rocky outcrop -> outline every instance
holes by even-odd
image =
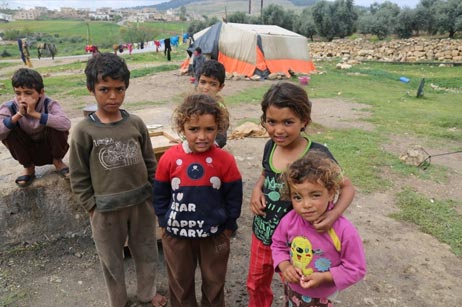
[[[431,39],[415,38],[399,40],[372,42],[365,39],[360,38],[353,40],[343,39],[330,42],[319,42],[309,43],[309,49],[313,60],[322,60],[332,58],[341,58],[344,60],[353,60],[364,61],[366,60],[400,62],[429,62],[427,61],[441,62],[462,63],[462,40],[448,39]]]
[[[6,182],[2,180],[0,200],[0,251],[8,246],[45,241],[51,241],[61,237],[69,237],[82,234],[89,231],[89,225],[88,214],[77,204],[71,192],[69,182],[54,172],[50,171],[35,180],[28,188],[18,188],[11,179]]]

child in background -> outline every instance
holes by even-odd
[[[291,164],[281,177],[284,183],[283,198],[291,200],[293,209],[282,218],[273,235],[271,248],[275,271],[281,272],[284,282],[285,306],[309,307],[307,306],[332,307],[333,305],[329,298],[346,288],[361,280],[366,274],[366,261],[361,239],[355,227],[345,217],[341,216],[333,223],[332,228],[325,232],[319,232],[313,225],[321,215],[333,208],[333,201],[339,190],[342,179],[342,173],[340,167],[325,154],[319,151],[310,151],[305,156]]]
[[[207,94],[211,96],[217,100],[222,107],[226,109],[223,99],[218,93],[223,89],[226,75],[224,64],[212,59],[205,62],[200,70],[197,89],[198,93]],[[227,141],[227,132],[229,125],[224,128],[223,132],[219,132],[216,138],[216,142],[219,147],[222,148],[226,145]]]
[[[267,131],[270,137],[264,148],[262,163],[263,171],[253,190],[250,202],[251,210],[255,214],[253,222],[253,230],[247,287],[249,295],[249,307],[270,307],[273,300],[273,293],[271,289],[271,283],[274,271],[270,248],[273,233],[283,216],[292,209],[291,201],[280,200],[280,190],[282,185],[279,181],[279,177],[289,164],[315,149],[325,152],[331,160],[336,160],[325,146],[311,141],[304,132],[311,120],[311,104],[304,89],[292,83],[282,82],[274,85],[266,92],[261,103],[262,109],[261,123]],[[350,204],[354,196],[355,190],[348,178],[344,177],[340,185],[340,193],[334,208],[326,212],[313,222],[313,226],[319,231],[327,231]]]
[[[201,306],[225,307],[224,287],[230,248],[230,237],[233,231],[237,229],[237,219],[240,215],[243,197],[241,176],[234,158],[231,154],[219,148],[214,143],[217,134],[228,126],[228,113],[211,96],[201,94],[189,95],[175,111],[173,118],[178,133],[184,135],[185,141],[168,149],[159,160],[154,183],[154,199],[153,203],[162,232],[162,244],[169,280],[170,303],[172,307],[198,307],[195,291],[195,271],[198,263],[202,276],[202,293]]]
[[[199,79],[202,66],[206,60],[205,56],[202,53],[202,51],[200,47],[197,47],[194,52],[193,64],[192,65],[193,71],[195,78],[194,84],[196,88],[197,87]]]
[[[85,70],[88,89],[97,101],[97,111],[91,114],[76,126],[72,136],[70,155],[71,187],[78,200],[89,213],[92,232],[108,292],[111,307],[122,307],[128,303],[124,274],[124,262],[123,257],[124,245],[128,236],[128,246],[136,267],[137,283],[137,299],[142,303],[151,302],[154,307],[166,306],[167,299],[156,292],[155,282],[157,255],[157,242],[155,234],[155,215],[152,206],[152,183],[156,167],[156,163],[148,130],[140,118],[120,108],[124,100],[126,91],[129,85],[130,72],[123,59],[111,53],[97,54],[88,61]]]
[[[69,167],[62,161],[69,148],[68,139],[71,122],[58,102],[46,96],[42,77],[37,71],[26,68],[21,68],[14,73],[11,80],[15,95],[14,100],[6,102],[0,106],[0,139],[10,152],[13,158],[19,162],[24,168],[24,174],[15,179],[15,183],[21,188],[30,185],[35,177],[35,166],[53,164],[60,175],[65,178],[69,179]]]

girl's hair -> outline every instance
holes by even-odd
[[[36,71],[31,69],[25,68],[19,68],[13,75],[11,79],[13,88],[17,88],[21,87],[25,88],[34,89],[39,93],[41,92],[44,87],[43,79],[40,74]]]
[[[213,115],[218,127],[218,132],[222,132],[226,130],[229,125],[229,115],[226,109],[219,104],[215,99],[208,95],[202,94],[193,94],[186,97],[183,103],[176,108],[173,115],[173,128],[180,134],[184,134],[184,127],[185,123],[195,116],[207,115],[208,114]]]
[[[96,83],[101,79],[104,80],[109,77],[114,80],[119,80],[125,83],[126,89],[129,86],[130,72],[123,58],[120,57],[112,53],[99,53],[101,54],[96,54],[89,59],[86,66],[85,71],[87,88],[92,92],[94,92]]]
[[[290,164],[286,170],[281,176],[281,179],[284,183],[282,191],[282,197],[285,199],[290,199],[290,194],[295,184],[300,184],[307,181],[324,185],[330,193],[335,194],[339,191],[342,179],[343,178],[341,168],[323,152],[318,150],[310,150],[306,155]]]
[[[271,106],[278,108],[288,108],[303,121],[306,121],[308,125],[311,121],[311,102],[308,97],[306,91],[301,87],[289,82],[279,82],[279,83],[272,85],[264,95],[261,104],[262,113],[261,118],[261,124],[264,125],[266,121],[266,111]]]

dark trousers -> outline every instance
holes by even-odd
[[[224,292],[224,287],[230,250],[230,241],[223,233],[212,237],[197,239],[185,239],[173,237],[167,234],[163,234],[162,239],[163,250],[168,272],[170,301],[171,307],[197,307],[195,288],[195,272],[198,263],[200,268],[202,279],[202,284],[201,288],[202,294],[201,307],[225,307]]]
[[[102,268],[111,307],[124,307],[128,300],[125,279],[125,271],[123,255],[124,245],[128,236],[128,245],[135,264],[136,273],[137,297],[139,301],[145,303],[151,301],[156,292],[155,282],[156,280],[156,265],[158,257],[157,242],[155,232],[156,218],[150,198],[145,203],[109,212],[101,212],[95,211],[92,217],[90,218],[93,237]]]
[[[53,163],[53,159],[63,159],[69,148],[68,140],[69,131],[59,131],[55,129],[47,127],[43,132],[42,137],[38,140],[34,140],[20,128],[16,128],[11,131],[6,139],[2,141],[11,153],[12,157],[20,163],[25,168],[32,166],[32,165],[39,166],[45,165]]]

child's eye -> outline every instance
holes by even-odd
[[[288,126],[292,125],[294,122],[292,120],[288,120],[283,123],[287,126]]]
[[[117,89],[119,93],[121,93],[125,92],[126,88],[125,90],[125,87],[122,87]]]
[[[108,89],[106,88],[100,88],[99,91],[103,93],[107,93],[108,91]]]
[[[292,199],[296,201],[299,201],[303,198],[298,194],[294,194],[293,196],[292,194]]]

